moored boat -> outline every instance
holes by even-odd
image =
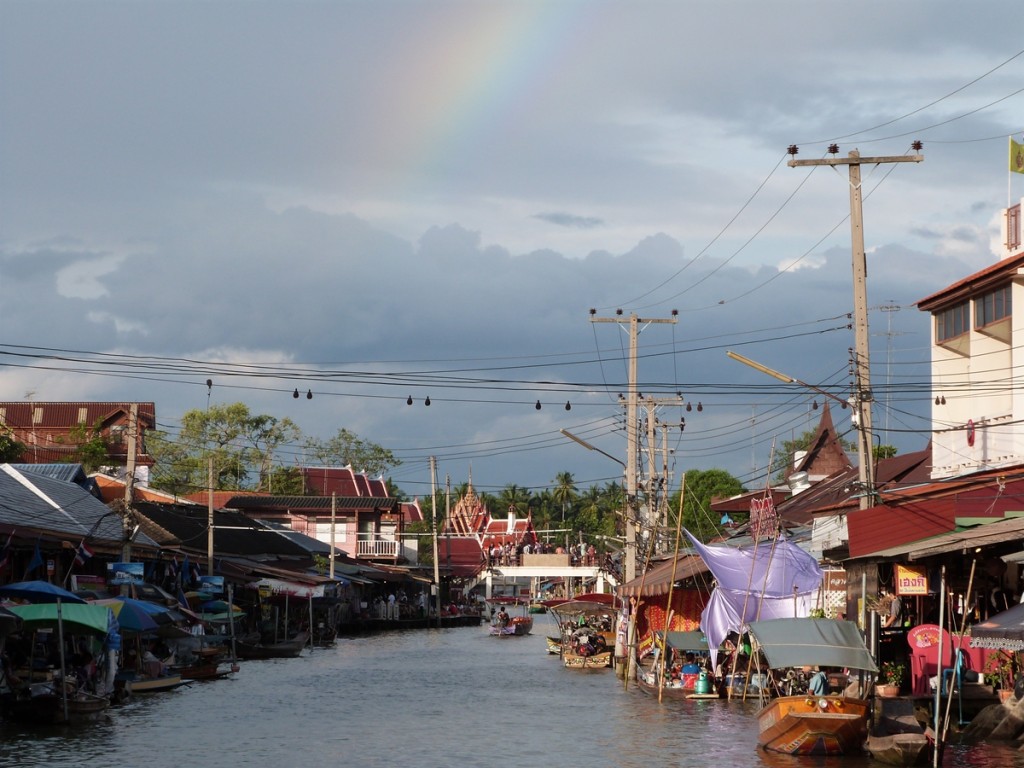
[[[933,752],[935,745],[930,729],[926,732],[914,715],[914,704],[912,699],[877,699],[882,709],[875,726],[871,728],[864,745],[864,749],[875,761],[896,766],[911,766],[930,765],[933,761]]]
[[[843,755],[861,753],[868,733],[869,703],[867,699],[844,695],[815,695],[806,693],[779,697],[771,701],[758,713],[759,745],[766,750],[795,755]],[[750,622],[750,630],[772,669],[817,665],[877,672],[877,668],[859,633],[857,626],[851,622],[820,618],[792,618]]]
[[[83,692],[76,692],[68,695],[66,706],[62,696],[49,685],[41,686],[37,684],[17,691],[9,691],[0,696],[0,715],[5,721],[28,725],[72,725],[95,722],[103,718],[110,706],[109,698]]]
[[[309,637],[308,633],[303,632],[288,640],[272,643],[262,643],[257,638],[241,640],[236,640],[235,648],[237,657],[241,659],[252,660],[258,660],[280,658],[297,658],[308,643]]]

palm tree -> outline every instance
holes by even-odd
[[[555,482],[555,486],[552,491],[552,495],[555,502],[561,505],[562,511],[562,522],[565,523],[565,517],[566,507],[572,504],[577,499],[577,491],[573,474],[569,472],[560,472],[556,474]]]
[[[518,510],[525,510],[529,505],[531,494],[529,490],[514,484],[511,484],[504,487],[499,495],[498,502],[505,513],[509,508],[514,506]]]

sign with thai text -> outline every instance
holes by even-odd
[[[896,594],[900,596],[917,595],[928,595],[928,580],[925,568],[918,566],[911,566],[895,564],[895,580]]]
[[[829,570],[825,572],[825,587],[826,591],[839,592],[845,593],[847,588],[847,580],[845,571],[837,570]]]

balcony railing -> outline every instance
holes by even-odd
[[[358,558],[379,559],[397,559],[400,551],[400,542],[395,540],[379,539],[361,539],[357,541],[356,554]]]
[[[1016,253],[1021,248],[1021,205],[1017,204],[1006,209],[1006,248],[1009,253]]]

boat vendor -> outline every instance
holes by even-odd
[[[808,681],[808,694],[815,696],[821,696],[828,695],[829,691],[829,685],[828,678],[825,672],[818,667],[804,666],[803,670],[806,675],[812,673]]]
[[[502,627],[508,626],[509,622],[509,615],[506,610],[504,606],[501,606],[495,618],[495,622],[497,626]]]

